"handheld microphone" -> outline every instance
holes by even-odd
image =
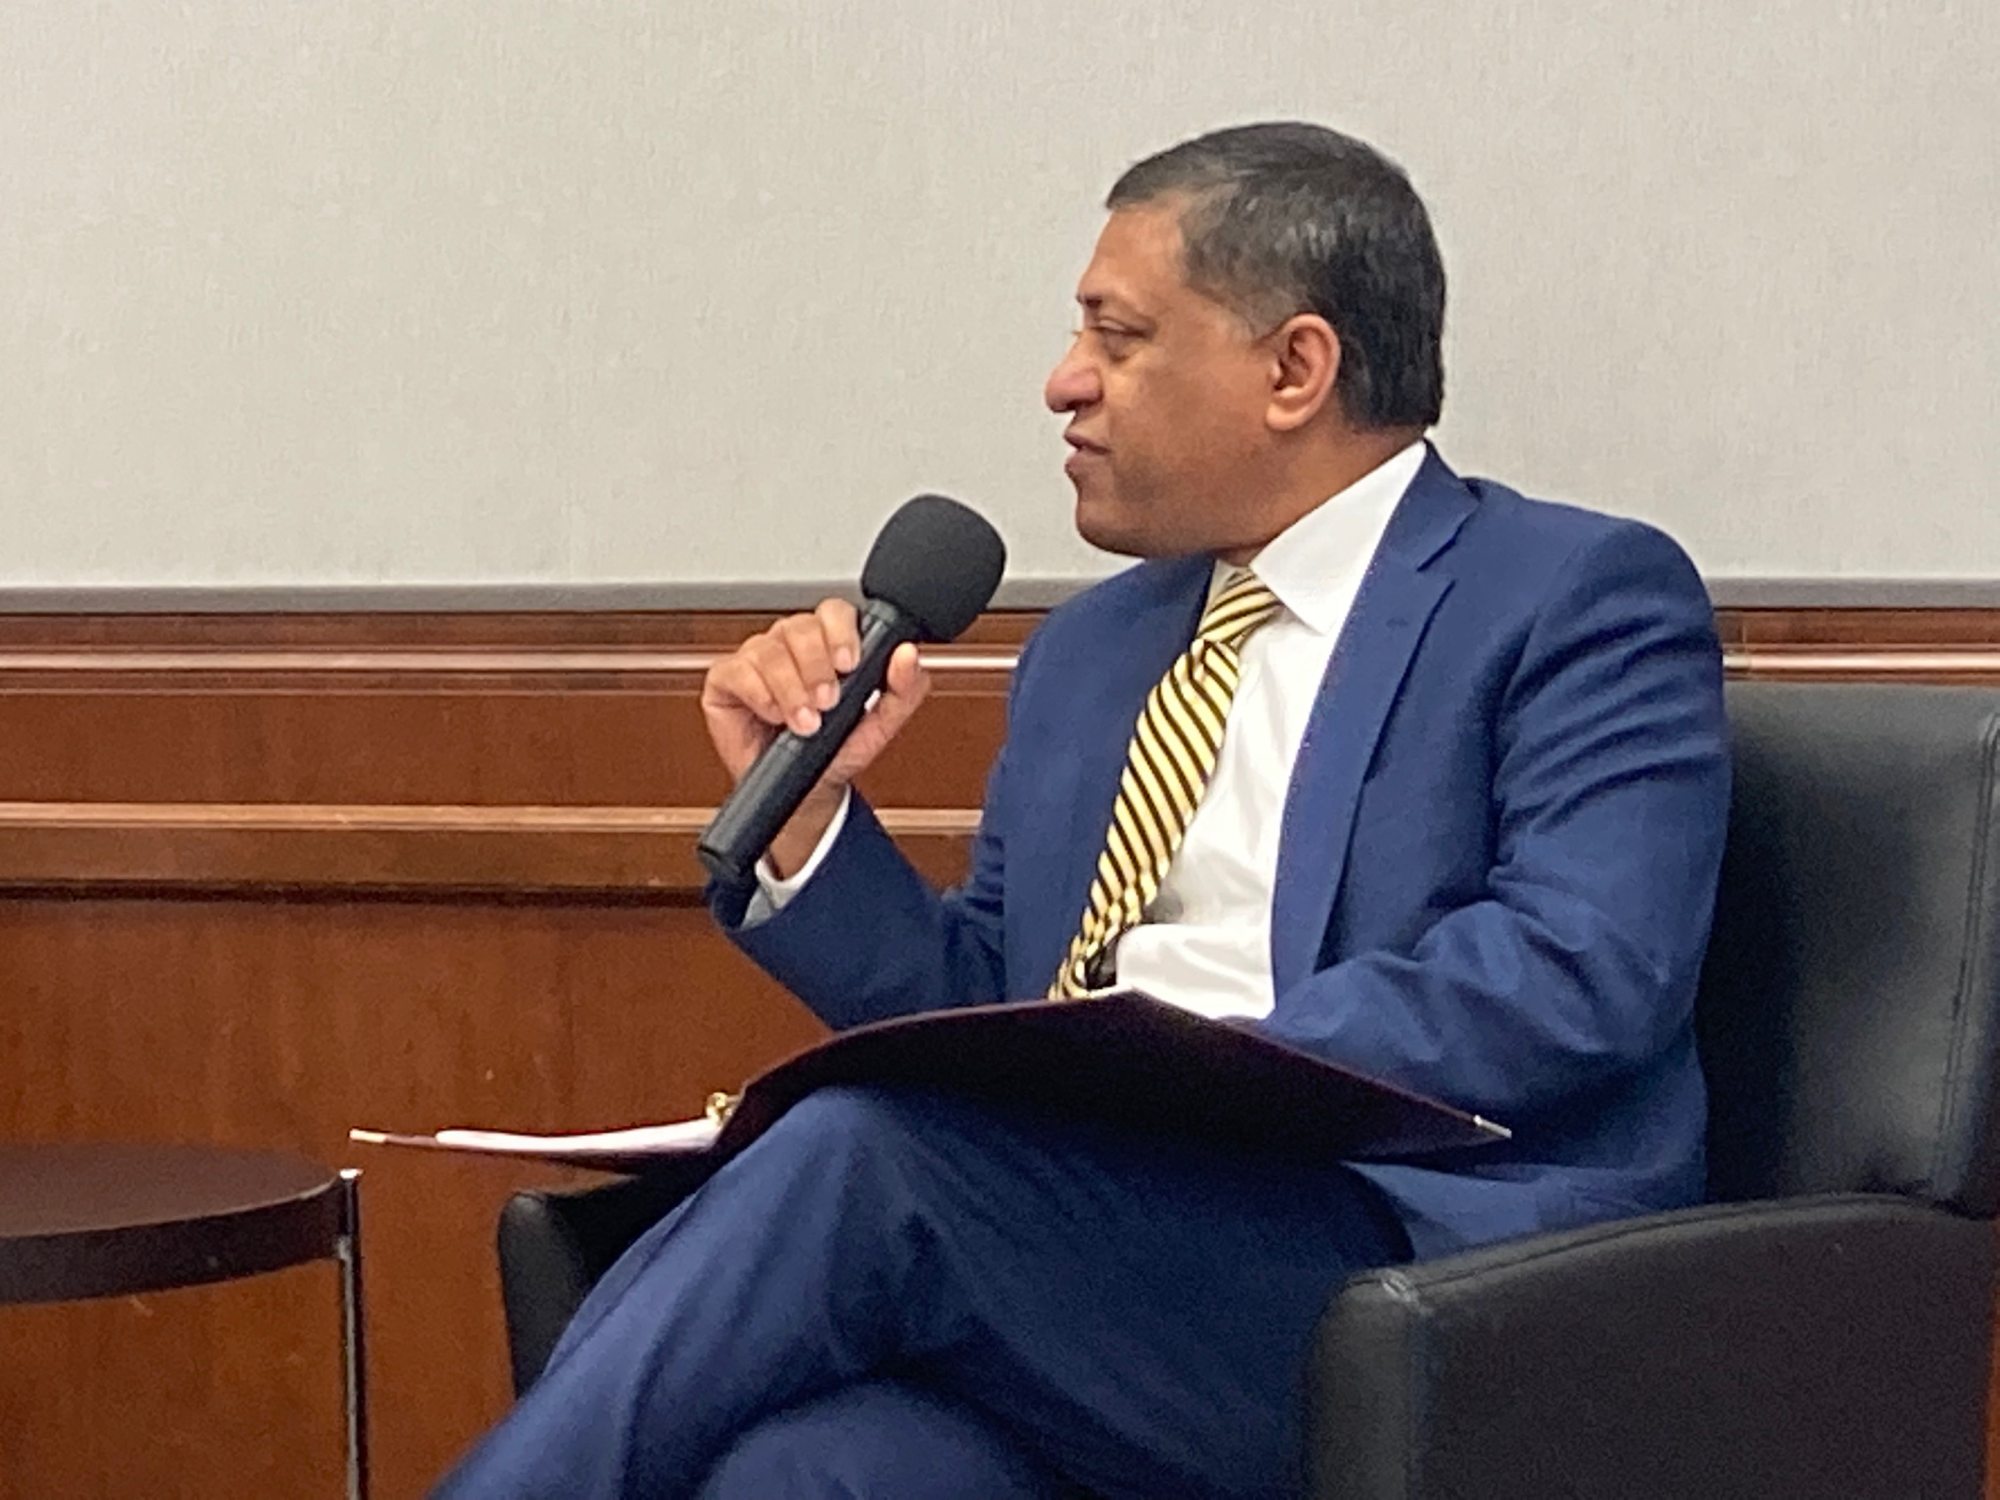
[[[989,522],[957,501],[928,493],[908,500],[889,518],[874,542],[861,575],[860,642],[856,666],[840,680],[836,705],[822,713],[820,727],[807,737],[785,729],[754,761],[698,839],[697,854],[711,875],[725,882],[742,883],[825,771],[885,679],[891,655],[905,641],[942,642],[956,638],[986,606],[997,587],[1005,562],[1005,544]]]

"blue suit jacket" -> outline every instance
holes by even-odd
[[[1703,1185],[1704,1095],[1690,1020],[1724,836],[1729,773],[1719,651],[1707,593],[1681,549],[1655,529],[1460,479],[1432,452],[1394,514],[1331,659],[1295,767],[1283,818],[1271,937],[1276,1009],[1261,1025],[1285,1041],[1509,1124],[1512,1142],[1465,1153],[1359,1167],[1394,1200],[1420,1256],[1511,1235],[1696,1201]],[[914,1011],[1041,995],[1077,925],[1131,729],[1145,694],[1190,638],[1210,580],[1209,558],[1144,562],[1056,608],[1024,650],[1011,692],[1008,737],[992,769],[968,882],[940,896],[915,873],[859,798],[815,878],[771,919],[743,927],[744,890],[716,890],[715,909],[741,947],[835,1027]]]

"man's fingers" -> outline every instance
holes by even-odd
[[[891,658],[882,693],[875,710],[882,716],[884,727],[892,732],[911,716],[929,691],[930,675],[922,664],[917,646],[907,643],[897,648]]]
[[[871,765],[919,707],[930,687],[930,677],[921,665],[915,645],[905,644],[893,655],[882,687],[829,774],[842,783],[850,780]]]
[[[704,688],[704,699],[717,705],[738,704],[747,709],[763,722],[775,726],[785,724],[787,711],[772,692],[762,673],[755,669],[743,655],[739,654],[716,664],[708,674]]]
[[[820,720],[814,690],[805,680],[783,633],[784,622],[746,644],[739,655],[760,678],[780,715],[768,722],[783,723],[801,735],[809,735],[817,730]]]
[[[838,641],[828,641],[823,615],[818,612],[781,621],[711,670],[703,694],[712,702],[740,704],[767,725],[788,727],[800,734],[814,734],[821,721],[821,695],[838,693],[835,663],[841,648]],[[914,713],[929,691],[930,677],[914,644],[904,643],[892,655],[879,696],[865,722],[875,731],[863,740],[884,745]]]
[[[814,611],[829,651],[834,669],[842,674],[852,671],[858,662],[860,642],[857,611],[853,604],[844,599],[830,598],[821,602]]]
[[[840,675],[853,671],[859,660],[859,631],[856,608],[846,601],[830,598],[810,613],[788,616],[747,641],[711,668],[702,685],[701,704],[715,750],[733,776],[740,776],[762,746],[770,744],[772,728],[787,727],[804,736],[819,731],[823,714],[838,702]],[[896,680],[907,684],[908,665],[903,666]]]
[[[822,712],[833,707],[838,698],[838,679],[832,651],[819,617],[815,614],[789,617],[774,627],[775,633],[788,652],[811,708]]]
[[[858,613],[848,601],[829,598],[809,614],[789,615],[751,639],[711,672],[706,690],[741,704],[767,724],[785,726],[804,736],[817,732],[823,714],[838,702],[840,677],[859,661]],[[914,646],[905,646],[892,660],[886,687],[890,693],[907,692],[917,668]]]

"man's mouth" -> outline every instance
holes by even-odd
[[[1080,473],[1098,463],[1105,457],[1105,450],[1090,445],[1080,444],[1072,444],[1072,450],[1064,464],[1065,473],[1074,480]]]

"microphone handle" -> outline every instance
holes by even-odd
[[[754,866],[818,781],[865,712],[868,701],[885,680],[890,658],[898,646],[919,636],[919,625],[889,603],[866,599],[860,615],[860,643],[856,666],[841,680],[836,705],[822,714],[820,727],[808,737],[786,729],[755,759],[697,841],[697,855],[712,876],[727,883],[741,883],[751,877]]]

